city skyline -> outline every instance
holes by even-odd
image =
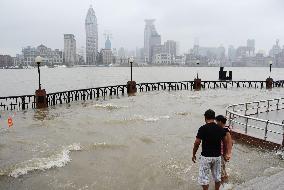
[[[107,29],[111,30],[114,36],[112,41],[113,47],[117,48],[122,47],[133,50],[137,47],[143,47],[144,41],[143,35],[144,25],[144,19],[151,18],[156,19],[155,25],[157,29],[162,35],[162,43],[169,39],[180,42],[180,49],[182,53],[186,52],[193,46],[195,38],[199,38],[199,43],[201,46],[216,47],[222,45],[227,48],[232,44],[236,47],[246,43],[246,39],[255,39],[256,43],[256,51],[263,49],[267,53],[274,43],[276,39],[280,39],[280,45],[284,37],[283,31],[284,29],[281,23],[281,19],[284,13],[280,10],[284,3],[276,0],[268,1],[263,0],[239,1],[241,2],[218,0],[213,2],[206,0],[202,0],[197,2],[181,0],[175,3],[178,6],[170,6],[169,1],[157,1],[153,2],[148,0],[142,2],[125,0],[119,3],[113,0],[97,1],[92,4],[98,18],[99,32],[99,39],[104,39],[103,36],[103,31]],[[38,44],[45,44],[49,47],[63,49],[62,33],[73,33],[76,37],[78,47],[85,46],[84,20],[91,1],[77,2],[73,0],[56,2],[56,6],[51,6],[56,1],[44,1],[39,5],[37,9],[32,8],[31,4],[36,4],[36,0],[28,0],[23,2],[3,0],[0,4],[1,20],[0,52],[3,54],[9,54],[14,55],[20,52],[22,48],[29,45],[34,46]],[[104,48],[104,40],[99,41],[99,49]],[[21,7],[21,9],[13,8],[15,7]]]

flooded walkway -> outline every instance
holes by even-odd
[[[284,172],[283,168],[271,168],[266,170],[265,170],[264,174],[249,181],[243,184],[236,187],[235,186],[235,190],[278,190],[283,190],[284,188]]]
[[[272,96],[272,92],[258,89],[245,90],[239,89],[226,90],[220,89],[196,92],[190,91],[141,93],[134,97],[121,97],[103,100],[80,102],[52,107],[45,111],[31,110],[24,112],[17,112],[14,118],[14,126],[9,129],[5,128],[6,121],[0,119],[0,160],[0,189],[27,189],[32,190],[43,189],[99,189],[110,190],[141,189],[170,190],[174,189],[185,190],[194,190],[200,188],[197,182],[198,170],[198,164],[191,163],[192,147],[198,129],[204,122],[203,114],[206,109],[211,108],[219,114],[225,114],[226,108],[229,104],[269,98]],[[233,157],[228,166],[228,172],[230,176],[230,183],[235,186],[262,175],[264,171],[272,167],[284,168],[284,163],[274,151],[263,150],[236,142],[233,152]],[[273,91],[273,96],[278,97],[283,94],[283,90]],[[1,118],[6,117],[14,113],[4,113]]]
[[[255,117],[267,120],[274,121],[280,123],[284,122],[284,109],[276,111],[272,111],[264,113],[259,114],[257,115],[252,116]]]

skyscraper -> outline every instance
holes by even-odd
[[[253,39],[248,39],[247,42],[247,47],[249,56],[254,56],[255,54],[255,40]]]
[[[73,66],[76,62],[76,43],[75,36],[72,34],[64,34],[64,63],[69,66]]]
[[[111,49],[111,44],[110,37],[108,34],[107,37],[105,44],[105,49]]]
[[[167,40],[164,44],[164,52],[170,54],[170,55],[175,57],[176,55],[177,57],[177,42],[172,40]]]
[[[152,59],[152,51],[154,46],[162,45],[161,44],[161,37],[156,30],[154,23],[155,20],[153,19],[146,19],[145,22],[146,23],[144,31],[144,49],[145,61],[149,63],[151,63]]]
[[[97,19],[93,8],[90,5],[85,21],[86,39],[86,64],[88,65],[92,65],[96,64],[96,58],[98,50],[98,32]]]

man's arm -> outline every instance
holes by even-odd
[[[196,154],[198,149],[201,142],[201,139],[197,138],[196,138],[193,149],[193,153],[192,160],[195,164],[196,162]]]
[[[226,132],[226,136],[224,138],[224,143],[225,147],[224,152],[225,150],[225,155],[224,157],[226,161],[229,161],[232,155],[232,138],[229,132]]]

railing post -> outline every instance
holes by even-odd
[[[265,128],[265,133],[264,140],[268,139],[267,138],[268,128],[269,120],[267,120]]]
[[[230,112],[229,115],[229,126],[231,126],[231,122],[232,124],[231,119],[232,117]]]
[[[228,110],[226,108],[226,117],[228,117]]]
[[[52,101],[53,105],[56,105],[56,101],[55,96],[57,95],[53,94],[53,100]]]
[[[248,104],[249,103],[245,103],[245,116],[247,116]]]
[[[282,128],[283,133],[282,144],[282,148],[284,148],[284,127],[283,125]],[[283,119],[282,123],[284,126],[284,121]]]
[[[67,96],[67,103],[70,103],[70,91],[68,91]]]
[[[247,134],[248,130],[248,117],[246,117],[246,121],[245,130],[245,134]]]
[[[22,103],[22,110],[25,110],[25,97],[23,96],[21,97]]]

